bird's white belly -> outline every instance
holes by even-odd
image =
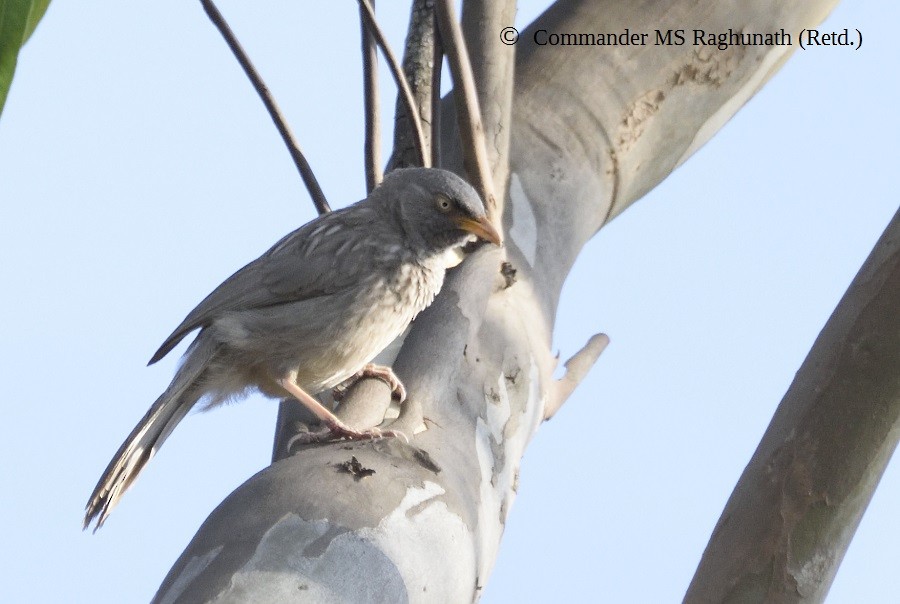
[[[334,387],[355,374],[400,336],[417,314],[431,303],[442,285],[445,271],[431,271],[404,265],[392,281],[382,281],[369,288],[355,299],[346,311],[338,329],[334,330],[327,345],[332,359],[298,359],[298,382],[312,392],[316,392]]]

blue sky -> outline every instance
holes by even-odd
[[[315,213],[280,139],[248,83],[197,3],[54,3],[24,51],[0,126],[0,280],[7,290],[0,300],[0,374],[6,389],[0,441],[5,489],[0,502],[5,530],[4,597],[10,601],[146,602],[201,522],[221,499],[269,460],[275,405],[260,398],[185,420],[97,536],[79,530],[84,502],[112,453],[172,376],[177,354],[148,369],[144,364],[165,336],[210,289]],[[605,229],[586,247],[565,287],[553,345],[566,359],[597,331],[609,333],[612,343],[581,387],[552,421],[541,428],[523,460],[520,489],[483,602],[558,601],[679,602],[719,514],[784,392],[827,318],[896,209],[898,50],[893,26],[900,21],[896,5],[863,0],[839,5],[824,27],[861,29],[866,40],[860,52],[831,48],[798,52],[775,78],[710,142],[672,176]],[[334,206],[352,202],[364,195],[355,2],[333,3],[311,18],[291,2],[227,3],[221,6],[278,98]],[[895,463],[890,466],[837,576],[828,602],[890,602],[899,591],[900,476]],[[380,11],[397,46],[407,23],[405,10]],[[530,22],[545,2],[520,2],[519,26]]]

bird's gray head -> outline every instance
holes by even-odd
[[[391,171],[372,195],[391,207],[407,237],[426,250],[436,252],[462,245],[474,235],[499,246],[503,239],[487,217],[484,206],[477,192],[459,176],[446,170],[429,168],[408,168]]]

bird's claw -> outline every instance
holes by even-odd
[[[327,425],[317,430],[300,432],[291,437],[286,444],[287,451],[291,451],[295,445],[305,445],[319,443],[337,442],[345,440],[350,441],[379,440],[386,438],[400,438],[408,445],[410,441],[404,432],[392,430],[382,430],[376,427],[363,430],[357,430],[340,423],[333,425]]]
[[[402,383],[390,367],[369,363],[348,380],[332,389],[332,395],[335,401],[339,402],[345,398],[347,390],[358,380],[364,378],[372,378],[379,379],[387,384],[391,390],[392,397],[396,399],[401,403],[405,401],[407,397],[407,391]]]

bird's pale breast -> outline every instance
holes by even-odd
[[[441,288],[446,268],[445,258],[440,257],[420,259],[414,257],[395,263],[391,270],[368,272],[351,288],[331,294],[254,311],[227,313],[213,324],[216,339],[228,343],[230,375],[219,378],[220,399],[252,386],[271,396],[284,396],[275,381],[296,369],[298,385],[311,394],[333,387],[352,376],[403,332],[416,315],[430,304]],[[244,368],[238,376],[234,372],[234,367]]]
[[[343,318],[328,330],[327,352],[317,359],[297,359],[298,373],[298,382],[314,393],[337,385],[354,374],[399,336],[414,318],[432,302],[442,286],[445,268],[437,263],[421,263],[412,261],[403,263],[391,275],[374,278],[358,291],[357,295],[347,308]],[[331,362],[319,362],[327,358]]]

